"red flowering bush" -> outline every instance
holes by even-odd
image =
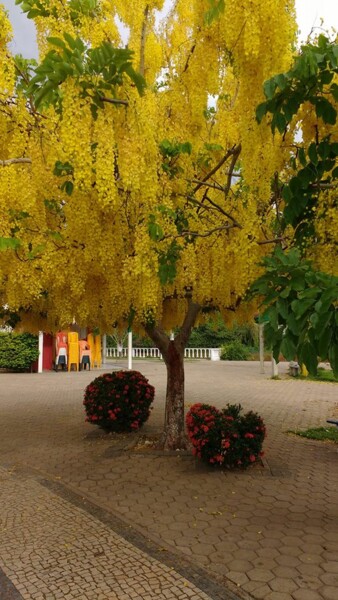
[[[118,371],[102,375],[93,380],[86,388],[83,402],[87,416],[86,421],[98,425],[103,428],[116,432],[125,432],[138,430],[149,417],[152,403],[155,391],[148,381],[139,371]]]
[[[258,457],[263,456],[262,447],[266,430],[262,419],[258,414],[251,411],[242,415],[242,407],[238,405],[227,405],[226,409],[221,410],[206,404],[194,404],[186,415],[186,423],[189,438],[193,446],[193,452],[195,456],[211,464],[230,468],[239,467],[244,468],[256,461]]]

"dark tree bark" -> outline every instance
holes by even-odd
[[[189,297],[187,311],[181,328],[174,340],[170,340],[167,334],[158,326],[150,327],[146,327],[146,332],[160,350],[167,369],[167,384],[166,395],[165,418],[163,434],[160,444],[163,449],[167,450],[186,449],[187,442],[185,432],[184,407],[184,351],[201,306],[195,304]]]

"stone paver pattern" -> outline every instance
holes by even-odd
[[[138,600],[211,600],[209,596],[185,579],[173,569],[148,556],[94,518],[43,487],[33,479],[19,480],[10,472],[0,468],[1,492],[6,501],[1,502],[1,562],[8,577],[24,600],[67,600]]]
[[[258,363],[235,363],[198,361],[186,363],[186,403],[205,402],[221,407],[228,403],[241,403],[245,409],[258,411],[267,425],[264,466],[257,465],[244,472],[214,470],[200,464],[192,456],[179,453],[167,456],[146,450],[139,452],[128,448],[136,438],[134,434],[123,436],[107,434],[84,422],[82,400],[84,387],[96,376],[96,372],[0,375],[0,464],[9,469],[29,469],[38,476],[54,481],[118,516],[155,543],[204,568],[216,579],[243,597],[271,600],[338,600],[338,445],[307,440],[288,434],[288,430],[326,424],[326,419],[338,415],[338,389],[336,384],[285,379],[282,372],[281,380],[271,380],[268,372],[260,375]],[[160,361],[135,361],[133,366],[147,376],[156,389],[155,405],[150,419],[143,429],[144,434],[151,436],[160,432],[164,415],[165,367]],[[148,600],[146,594],[134,597]],[[0,538],[0,557],[3,556]],[[36,528],[36,543],[39,536]]]

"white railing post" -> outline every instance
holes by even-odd
[[[38,349],[39,353],[38,360],[38,373],[42,373],[43,371],[43,332],[40,331],[39,333],[38,340]]]
[[[132,368],[132,331],[128,331],[128,369],[131,370]]]

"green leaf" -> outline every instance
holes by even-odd
[[[307,163],[305,152],[304,148],[300,148],[298,154],[298,158],[303,167],[305,167]]]
[[[322,159],[325,159],[329,157],[330,155],[330,151],[331,149],[330,144],[328,140],[323,140],[325,141],[320,142],[318,146],[318,153]]]
[[[279,296],[283,299],[288,298],[289,295],[291,290],[291,286],[287,286],[285,289],[280,292]]]
[[[309,146],[308,151],[308,155],[311,161],[314,165],[317,165],[318,163],[318,158],[316,145],[313,141]]]
[[[301,332],[301,323],[295,319],[295,317],[291,312],[288,317],[287,324],[288,329],[296,336],[299,336]]]
[[[265,95],[268,100],[272,99],[276,90],[277,84],[275,78],[272,78],[264,82],[263,86],[263,90]]]
[[[334,311],[331,310],[331,311],[319,313],[317,311],[318,319],[316,327],[315,325],[316,333],[320,336],[321,336],[323,332],[330,328],[330,322],[334,320]]]
[[[53,81],[48,81],[44,86],[40,88],[39,92],[36,94],[35,99],[35,105],[38,109],[42,101],[48,94],[50,92],[55,89],[56,85]]]
[[[333,105],[326,99],[321,97],[316,99],[315,108],[317,116],[322,118],[325,123],[333,125],[336,123],[337,116],[337,112]]]
[[[297,319],[302,317],[314,303],[314,299],[305,299],[301,300],[297,299],[292,302],[291,305],[292,310],[295,315]]]
[[[288,81],[288,79],[285,74],[279,74],[275,76],[274,79],[277,85],[280,89],[282,91],[286,88]]]
[[[73,182],[68,180],[69,181],[66,181],[62,184],[60,189],[65,191],[68,196],[71,196],[73,192],[74,186]]]
[[[277,300],[276,307],[276,308],[279,314],[285,319],[287,319],[289,311],[288,309],[289,305],[289,303],[284,299],[283,299],[280,294],[280,298]]]
[[[17,249],[21,244],[19,240],[15,238],[10,238],[0,237],[0,251],[1,251],[9,249]]]
[[[319,355],[322,360],[326,360],[328,357],[328,351],[330,344],[332,336],[332,329],[328,328],[323,331],[323,332],[318,341],[318,349]]]
[[[74,50],[75,49],[78,47],[78,42],[79,38],[73,38],[68,32],[64,32],[63,34],[64,38],[67,42],[70,48]]]
[[[338,156],[338,143],[332,143],[331,146],[331,152],[335,155],[333,156]]]
[[[311,375],[317,375],[318,360],[316,352],[314,347],[309,341],[305,341],[301,348],[300,356],[300,360],[301,364],[304,364]]]
[[[49,43],[62,49],[66,48],[65,47],[65,43],[60,38],[54,37],[48,37],[47,40]]]
[[[155,222],[149,222],[148,225],[148,231],[150,238],[154,241],[159,241],[164,238],[163,237],[163,231],[161,227]]]
[[[334,344],[331,344],[329,350],[328,354],[331,367],[336,378],[337,376],[338,378],[338,343]]]
[[[256,109],[256,119],[258,123],[262,123],[261,122],[263,118],[267,113],[267,106],[268,106],[267,102],[262,102],[264,103],[259,104],[257,108]]]
[[[283,338],[281,345],[280,350],[283,356],[288,360],[294,360],[294,359],[296,355],[296,346],[292,340],[287,334]]]
[[[287,125],[287,121],[284,115],[280,113],[276,113],[273,117],[271,125],[273,131],[274,131],[276,127],[278,131],[282,134],[285,130]]]
[[[276,332],[278,331],[279,326],[278,317],[278,313],[275,305],[271,305],[264,313],[264,319],[268,321],[272,329]]]

